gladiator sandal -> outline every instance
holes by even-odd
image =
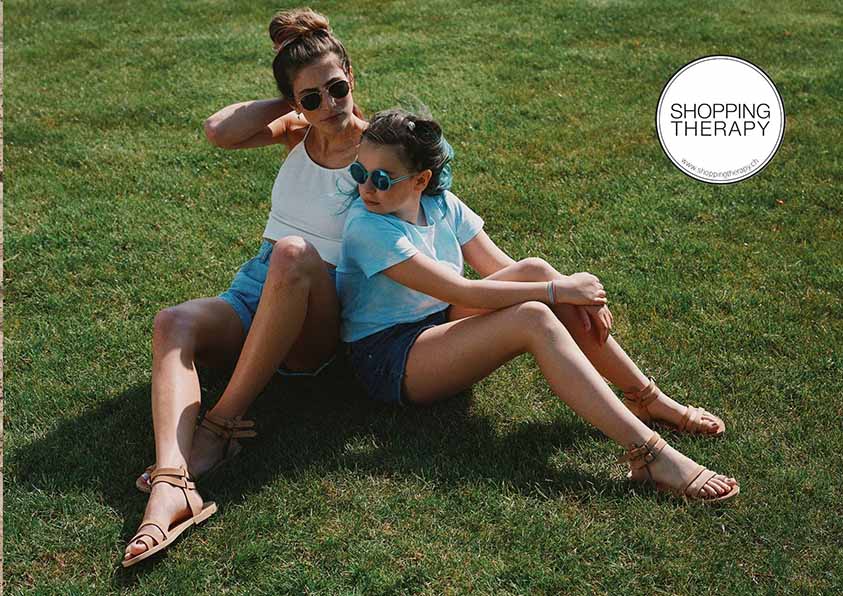
[[[648,466],[657,459],[664,448],[667,444],[655,431],[643,445],[634,445],[622,456],[618,459],[618,463],[628,462],[630,469],[628,479],[638,482],[648,482],[660,491],[669,493],[692,500],[708,503],[721,502],[732,498],[739,494],[740,490],[738,485],[734,485],[729,492],[717,497],[707,497],[703,491],[703,487],[718,474],[698,464],[684,479],[682,479],[678,488],[655,480]]]
[[[649,410],[648,406],[658,399],[661,393],[660,389],[656,386],[655,380],[650,377],[648,386],[638,391],[624,393],[623,403],[633,414],[645,423],[656,423],[661,426],[680,432],[718,437],[725,433],[725,424],[722,419],[702,408],[687,405],[678,425],[664,420],[655,420]],[[702,422],[703,415],[708,415],[716,422],[717,426],[715,432],[708,432],[708,425]]]
[[[242,450],[242,445],[235,439],[242,438],[252,438],[257,436],[256,431],[252,430],[255,424],[253,420],[243,420],[241,416],[229,419],[221,417],[208,412],[206,413],[199,426],[218,436],[226,441],[222,458],[201,476],[207,477],[239,454]],[[136,479],[136,489],[147,494],[151,491],[150,477],[155,468],[154,464],[147,467],[143,473]]]
[[[122,561],[123,567],[129,567],[165,549],[190,527],[202,523],[217,511],[217,505],[212,502],[203,502],[201,506],[193,505],[188,497],[188,491],[196,491],[195,484],[191,481],[184,467],[177,468],[157,468],[151,472],[151,485],[164,482],[181,489],[191,514],[187,519],[166,524],[162,524],[153,519],[144,518],[139,527],[138,531],[129,544],[139,541],[147,547],[146,551]]]

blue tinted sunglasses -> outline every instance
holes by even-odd
[[[378,190],[382,191],[386,191],[390,189],[392,185],[409,178],[415,174],[409,174],[392,180],[384,169],[376,169],[370,174],[360,162],[356,161],[349,166],[349,171],[353,179],[360,185],[364,184],[371,174],[372,185]]]

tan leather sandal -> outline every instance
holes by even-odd
[[[230,419],[221,417],[207,412],[198,426],[213,433],[226,441],[221,459],[201,476],[207,477],[239,454],[242,450],[242,445],[235,439],[242,438],[252,438],[257,436],[256,431],[252,430],[255,424],[253,420],[245,420],[240,417]],[[137,478],[135,483],[137,490],[148,494],[151,490],[150,477],[155,468],[154,464],[147,467],[143,473]]]
[[[660,389],[656,386],[655,379],[651,377],[648,385],[639,391],[631,392],[624,392],[623,403],[633,414],[645,423],[653,423],[680,432],[717,437],[722,436],[725,432],[725,424],[722,419],[702,408],[687,405],[678,425],[667,421],[654,419],[648,408],[660,395]],[[702,420],[704,415],[710,416],[718,425],[714,432],[708,432],[708,426]]]
[[[739,485],[734,485],[728,493],[715,497],[707,497],[702,489],[717,473],[699,465],[686,477],[682,481],[678,488],[664,483],[655,481],[649,469],[649,464],[655,461],[667,444],[655,431],[643,445],[635,445],[617,460],[621,463],[628,462],[630,467],[629,479],[638,482],[649,482],[659,491],[666,492],[692,500],[708,503],[722,502],[732,498],[739,494],[740,490]]]
[[[191,526],[201,524],[217,511],[217,505],[212,502],[205,502],[200,506],[192,505],[186,491],[196,491],[195,484],[190,480],[187,471],[182,467],[178,468],[158,468],[151,472],[151,484],[166,483],[182,489],[183,495],[191,512],[191,516],[184,520],[172,522],[165,530],[156,520],[144,518],[139,527],[138,531],[128,544],[140,541],[146,546],[147,550],[121,562],[123,567],[128,567],[140,562],[166,548]]]

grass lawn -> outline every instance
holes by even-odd
[[[152,317],[163,307],[225,290],[238,266],[256,251],[270,203],[270,189],[283,154],[277,147],[231,153],[205,142],[201,121],[226,103],[275,95],[267,24],[278,2],[71,0],[10,0],[5,3],[5,581],[10,594],[404,594],[824,594],[843,588],[843,115],[843,10],[837,2],[555,2],[318,2],[351,53],[359,85],[357,100],[369,114],[412,94],[431,108],[457,151],[454,191],[485,218],[487,232],[514,257],[541,256],[567,272],[586,270],[599,275],[609,292],[619,342],[668,394],[721,413],[729,428],[722,441],[665,435],[674,446],[704,464],[740,479],[743,492],[733,504],[718,508],[689,504],[625,483],[619,448],[580,420],[551,394],[532,358],[522,356],[450,402],[422,412],[375,406],[350,390],[342,375],[316,382],[274,380],[254,408],[261,435],[236,463],[202,484],[203,495],[219,504],[220,512],[150,564],[120,569],[121,552],[141,519],[146,498],[133,487],[134,478],[154,457],[149,403]],[[685,62],[715,52],[746,57],[769,73],[783,96],[788,123],[781,151],[760,175],[735,185],[710,186],[683,176],[664,155],[655,136],[654,113],[663,84]],[[218,397],[226,376],[211,372],[203,376],[208,403]]]

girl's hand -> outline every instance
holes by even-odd
[[[577,305],[603,305],[607,303],[606,293],[602,284],[596,276],[586,272],[580,272],[552,282],[556,303],[565,303]]]
[[[608,338],[613,322],[613,317],[608,307],[604,305],[602,306],[579,306],[575,307],[578,315],[587,333],[593,328],[599,345],[604,345]]]

